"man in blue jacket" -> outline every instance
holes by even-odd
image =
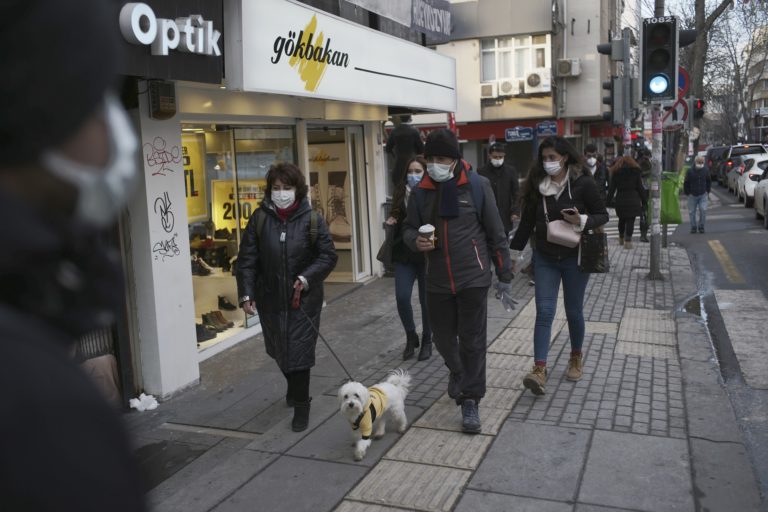
[[[705,233],[706,210],[708,202],[708,198],[711,188],[711,180],[709,170],[706,168],[703,156],[697,156],[693,167],[688,170],[684,182],[684,192],[688,197],[687,201],[691,226],[690,233]],[[698,208],[699,214],[699,223],[696,222],[696,212]]]
[[[467,170],[462,162],[457,138],[449,129],[432,131],[427,138],[424,151],[428,172],[411,195],[403,228],[403,240],[413,250],[425,253],[427,262],[427,302],[434,343],[450,371],[448,393],[462,409],[462,430],[472,434],[481,432],[478,405],[486,391],[487,297],[492,280],[491,263],[495,266],[498,279],[497,294],[508,311],[512,309],[511,286],[512,273],[507,238],[489,182],[486,178]],[[419,227],[429,224],[435,226],[434,241],[419,234]]]

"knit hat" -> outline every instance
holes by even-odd
[[[424,157],[437,156],[442,156],[457,159],[461,159],[461,155],[458,141],[455,134],[446,128],[442,128],[431,132],[427,135],[424,147]]]
[[[3,65],[3,77],[0,81],[0,166],[34,162],[47,149],[63,143],[78,130],[100,105],[106,90],[115,83],[119,66],[120,44],[116,4],[111,0],[6,0],[0,3],[0,61]]]
[[[491,145],[489,149],[489,153],[496,152],[502,153],[506,153],[506,147],[503,143],[497,142],[496,142]]]

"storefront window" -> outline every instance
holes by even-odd
[[[208,127],[184,126],[182,136],[189,223],[189,233],[198,347],[204,349],[229,337],[258,322],[256,317],[247,318],[238,307],[237,287],[234,272],[241,234],[251,216],[261,204],[266,184],[266,174],[270,166],[278,162],[296,162],[295,133],[293,127],[212,128]]]

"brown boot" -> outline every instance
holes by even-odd
[[[532,371],[526,375],[523,381],[524,387],[530,390],[533,394],[541,396],[545,394],[545,386],[547,375],[547,371],[545,366],[534,365]]]
[[[582,354],[572,354],[569,360],[568,367],[566,374],[566,379],[570,381],[580,381],[583,375],[582,366]]]

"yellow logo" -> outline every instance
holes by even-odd
[[[289,58],[288,63],[291,67],[295,68],[300,78],[305,84],[305,90],[312,92],[316,91],[323,77],[328,65],[348,68],[349,62],[349,54],[332,49],[330,36],[326,38],[323,32],[316,33],[317,27],[317,18],[314,14],[306,27],[298,33],[289,30],[288,37],[278,36],[275,40],[273,48],[274,54],[270,61],[274,64],[278,64],[283,55]]]

